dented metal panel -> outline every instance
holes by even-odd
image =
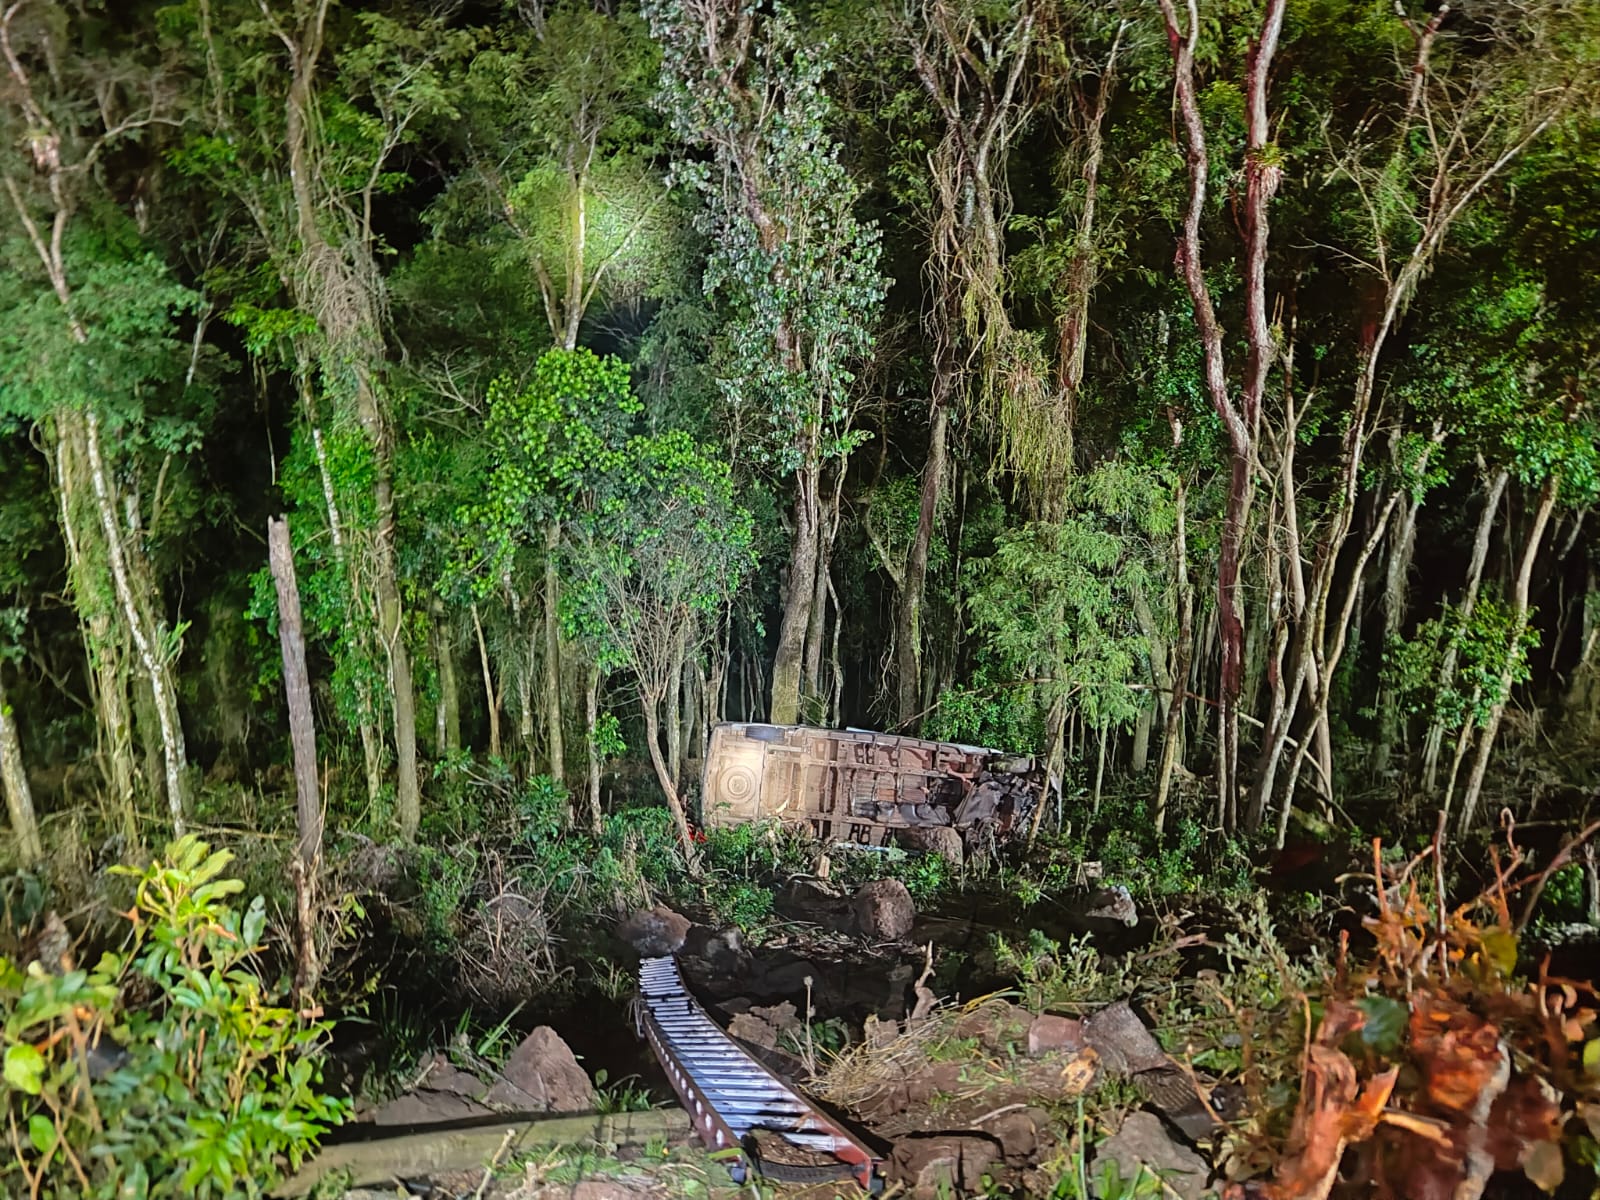
[[[966,830],[980,821],[1007,833],[1021,810],[1031,811],[1041,785],[1032,761],[985,748],[857,730],[833,731],[800,726],[730,723],[713,728],[706,761],[702,797],[703,822],[709,827],[723,827],[766,817],[807,824],[823,839],[883,844],[895,830],[946,826]]]

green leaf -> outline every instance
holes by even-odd
[[[1485,955],[1502,976],[1508,977],[1514,972],[1518,957],[1518,948],[1516,935],[1508,931],[1499,929],[1489,929],[1483,934],[1481,941]]]
[[[8,1085],[29,1095],[38,1095],[42,1088],[42,1078],[46,1063],[39,1051],[28,1043],[15,1043],[7,1049],[4,1059],[3,1076]]]
[[[1369,995],[1359,1001],[1357,1007],[1366,1015],[1366,1020],[1360,1031],[1363,1043],[1380,1054],[1392,1054],[1399,1048],[1409,1022],[1409,1009],[1405,1004],[1382,995]]]
[[[1582,1053],[1582,1061],[1584,1072],[1592,1077],[1600,1078],[1600,1036],[1589,1041],[1584,1045]]]
[[[30,1141],[40,1155],[48,1155],[55,1147],[57,1140],[57,1132],[54,1124],[46,1115],[36,1113],[29,1118],[28,1127]]]

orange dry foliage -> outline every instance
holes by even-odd
[[[1436,844],[1395,873],[1386,873],[1374,842],[1377,914],[1365,922],[1376,943],[1370,958],[1355,968],[1342,945],[1337,969],[1321,998],[1321,1014],[1302,1058],[1300,1091],[1290,1128],[1270,1179],[1234,1183],[1227,1191],[1228,1200],[1325,1200],[1342,1174],[1370,1185],[1373,1195],[1398,1200],[1477,1200],[1494,1171],[1520,1171],[1546,1192],[1559,1186],[1566,1172],[1565,1128],[1568,1116],[1581,1116],[1572,1142],[1592,1157],[1600,1102],[1600,999],[1588,985],[1547,977],[1543,968],[1532,982],[1516,977],[1517,933],[1510,915],[1510,895],[1541,880],[1510,881],[1521,860],[1515,848],[1486,891],[1455,910],[1426,901],[1416,868],[1441,848]]]

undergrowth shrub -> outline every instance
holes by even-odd
[[[280,1179],[280,1159],[295,1167],[324,1131],[346,1117],[349,1102],[323,1095],[318,1054],[332,1025],[276,1004],[258,971],[257,955],[267,919],[259,896],[241,912],[228,902],[244,885],[224,875],[232,856],[191,836],[180,840],[147,869],[112,868],[138,881],[125,944],[93,967],[52,974],[37,962],[24,968],[0,958],[0,1043],[4,1043],[2,1104],[10,1152],[0,1156],[0,1194],[54,1200],[136,1200],[177,1196],[214,1200],[260,1196]]]

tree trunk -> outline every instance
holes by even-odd
[[[355,646],[368,646],[367,623],[360,619],[357,598],[359,590],[349,568],[343,524],[326,450],[322,427],[318,421],[311,381],[315,366],[315,357],[311,348],[301,339],[296,341],[296,370],[303,416],[310,426],[333,556],[348,589],[347,602],[352,624],[351,634]],[[382,789],[383,736],[369,689],[359,688],[357,726],[363,753],[364,777],[369,805],[378,802]]]
[[[1463,836],[1469,831],[1477,809],[1488,763],[1522,655],[1521,641],[1528,625],[1532,572],[1545,529],[1559,493],[1559,478],[1552,474],[1545,482],[1521,560],[1513,596],[1512,629],[1488,720],[1480,736],[1473,767],[1462,802],[1458,824],[1458,836]]]
[[[1388,559],[1385,565],[1385,583],[1383,595],[1383,631],[1381,649],[1387,655],[1399,637],[1406,613],[1410,571],[1414,550],[1418,516],[1421,504],[1409,495],[1402,503],[1400,519],[1393,529]],[[1398,697],[1393,687],[1382,686],[1377,699],[1377,740],[1374,759],[1375,770],[1380,777],[1388,771],[1395,746],[1401,732]]]
[[[414,841],[420,822],[420,794],[416,742],[416,702],[399,594],[394,573],[392,554],[380,552],[377,583],[380,608],[381,634],[389,652],[390,677],[393,683],[393,707],[397,760],[397,799],[398,831],[402,842]],[[390,527],[386,535],[380,526],[380,546],[392,540],[392,509],[386,523]]]
[[[1148,755],[1155,715],[1154,708],[1159,707],[1164,712],[1171,695],[1170,658],[1171,648],[1158,625],[1148,598],[1140,588],[1132,593],[1131,603],[1136,621],[1145,639],[1150,667],[1150,680],[1155,705],[1142,705],[1136,717],[1129,771],[1135,776],[1143,774],[1148,766]]]
[[[141,665],[153,693],[153,700],[160,726],[168,810],[175,836],[183,836],[187,803],[183,775],[186,765],[182,729],[176,706],[176,690],[167,653],[165,622],[154,615],[155,603],[147,588],[135,589],[135,584],[148,582],[135,576],[132,556],[140,552],[124,545],[114,497],[115,480],[110,476],[99,448],[97,416],[91,411],[82,415],[90,480],[106,546],[115,592]]]
[[[1109,726],[1103,723],[1098,730],[1096,775],[1093,789],[1091,811],[1095,819],[1099,814],[1107,753],[1107,744],[1109,733]]]
[[[287,519],[282,517],[268,520],[269,563],[276,590],[280,644],[292,748],[297,802],[298,857],[308,876],[313,873],[322,847],[323,820],[318,791],[318,777],[312,699],[306,661],[300,602]]]
[[[677,792],[681,789],[683,748],[684,742],[682,725],[684,677],[687,654],[686,631],[680,627],[673,645],[669,670],[669,683],[665,698],[665,725],[667,766]]]
[[[1155,713],[1151,705],[1146,704],[1141,706],[1136,716],[1130,758],[1130,774],[1134,776],[1142,775],[1148,767],[1148,756]]]
[[[132,743],[132,722],[129,707],[127,672],[122,647],[113,638],[110,615],[100,613],[91,617],[87,632],[94,672],[97,718],[104,744],[101,757],[106,769],[106,782],[111,792],[110,805],[117,817],[131,851],[143,844],[138,819],[138,793]]]
[[[162,750],[159,726],[152,693],[147,680],[141,676],[136,675],[130,679],[130,697],[133,720],[132,727],[140,760],[140,792],[154,792],[157,781],[163,779]]]
[[[52,424],[55,443],[54,463],[63,537],[67,546],[70,584],[85,647],[100,743],[98,755],[109,792],[110,807],[131,851],[141,844],[137,813],[136,780],[123,645],[116,634],[103,577],[104,566],[95,550],[100,541],[94,522],[84,515],[88,490],[81,423],[62,413]]]
[[[813,450],[809,462],[796,472],[794,517],[795,529],[777,650],[773,661],[768,721],[776,725],[798,725],[806,639],[815,592],[819,550],[819,470]]]
[[[1596,718],[1600,713],[1600,587],[1597,583],[1595,570],[1592,565],[1587,572],[1587,586],[1581,605],[1578,663],[1572,673],[1563,703],[1564,714],[1569,724],[1583,736],[1592,736]]]
[[[489,730],[489,753],[492,758],[503,759],[500,728],[500,698],[494,684],[490,661],[477,605],[473,603],[470,608],[479,654],[481,675],[485,691],[487,718]]]
[[[649,755],[679,836],[681,845],[691,874],[698,876],[700,872],[699,859],[689,830],[683,805],[660,745],[660,705],[665,697],[641,695]]]
[[[4,791],[19,865],[26,870],[33,870],[42,864],[44,856],[42,843],[14,717],[5,692],[3,677],[0,677],[0,788]]]
[[[602,680],[599,666],[595,665],[590,668],[585,695],[585,709],[588,770],[587,787],[590,831],[597,838],[603,833],[603,815],[601,803],[601,771],[602,765],[596,738],[599,716],[598,701]]]
[[[1476,531],[1457,619],[1463,624],[1470,618],[1475,608],[1490,547],[1494,525],[1509,478],[1509,472],[1503,469],[1496,472],[1488,487]],[[1434,792],[1439,758],[1447,731],[1445,724],[1438,714],[1445,695],[1454,680],[1457,655],[1456,640],[1452,637],[1442,654],[1435,692],[1434,715],[1430,721],[1423,752],[1423,790],[1430,795]]]
[[[1174,93],[1185,131],[1189,196],[1177,257],[1201,339],[1207,392],[1227,435],[1231,467],[1218,567],[1218,617],[1221,646],[1221,666],[1217,764],[1219,822],[1229,829],[1237,823],[1238,749],[1238,709],[1242,680],[1243,633],[1240,558],[1253,495],[1252,462],[1265,385],[1276,351],[1267,316],[1265,269],[1269,236],[1268,212],[1283,171],[1266,153],[1270,138],[1266,96],[1270,72],[1287,0],[1268,0],[1258,33],[1248,51],[1246,92],[1247,146],[1243,216],[1245,243],[1245,299],[1249,360],[1238,404],[1229,393],[1224,358],[1224,340],[1203,267],[1201,233],[1209,171],[1206,135],[1195,83],[1195,56],[1200,36],[1198,13],[1191,4],[1187,31],[1181,30],[1173,0],[1160,0],[1174,62]]]
[[[559,577],[556,557],[560,536],[560,523],[552,522],[545,529],[544,600],[544,697],[547,739],[548,766],[550,778],[559,785],[564,785],[564,766],[565,760],[560,681]]]
[[[897,702],[895,730],[912,734],[922,709],[922,666],[921,617],[930,549],[944,482],[948,417],[947,405],[935,399],[930,406],[930,428],[927,457],[923,467],[917,527],[906,559],[902,583],[896,599],[894,632],[897,667]]]
[[[1180,477],[1174,492],[1175,520],[1173,577],[1179,616],[1179,625],[1170,673],[1171,689],[1152,816],[1153,824],[1158,835],[1164,831],[1172,779],[1180,758],[1182,731],[1182,715],[1188,687],[1194,637],[1193,624],[1194,594],[1187,571],[1186,520],[1186,485]],[[1181,426],[1174,417],[1174,449],[1181,443]]]
[[[830,686],[827,708],[827,723],[830,728],[838,728],[842,723],[842,695],[845,679],[841,651],[842,630],[844,625],[842,608],[837,591],[833,583],[830,569],[826,578],[828,598],[834,613],[830,651]]]
[[[1064,702],[1059,699],[1053,703],[1047,721],[1047,737],[1050,747],[1046,762],[1045,778],[1029,830],[1027,843],[1030,848],[1034,843],[1041,827],[1052,779],[1061,779],[1064,766],[1064,745],[1066,725],[1066,710]]]
[[[1075,88],[1074,111],[1082,140],[1083,158],[1079,175],[1083,194],[1074,236],[1074,246],[1062,283],[1062,306],[1057,321],[1057,387],[1064,402],[1064,440],[1070,456],[1078,399],[1082,386],[1089,326],[1089,308],[1098,278],[1098,258],[1095,239],[1096,231],[1099,172],[1103,160],[1105,120],[1116,85],[1116,62],[1123,34],[1120,27],[1098,78],[1094,106],[1090,107],[1080,90]]]
[[[439,696],[436,718],[436,744],[439,757],[443,758],[458,752],[461,746],[460,700],[451,627],[444,604],[436,598],[433,603],[431,629],[434,656],[439,683]]]

